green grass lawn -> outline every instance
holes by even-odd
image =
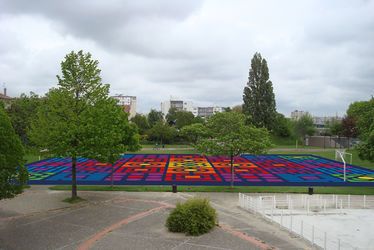
[[[226,186],[177,186],[178,192],[229,192],[236,193],[240,192],[247,193],[307,193],[309,187],[303,187],[281,186],[277,187],[271,186],[238,186],[233,188]],[[84,191],[117,191],[140,192],[172,192],[172,186],[127,186],[123,185],[110,187],[111,186],[98,186],[80,185],[77,190]],[[314,187],[314,193],[319,194],[338,194],[367,195],[374,195],[374,187]],[[71,190],[71,186],[63,185],[59,185],[50,187],[51,190]]]

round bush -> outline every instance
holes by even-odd
[[[210,206],[208,199],[194,198],[189,200],[184,203],[178,203],[176,207],[170,214],[166,222],[166,225],[171,232],[183,232],[188,235],[192,235],[197,236],[208,232],[216,225],[217,221],[217,215],[215,209]]]

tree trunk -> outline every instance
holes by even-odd
[[[78,157],[74,156],[72,158],[72,194],[71,198],[73,199],[77,198],[77,185],[76,172],[76,168],[77,158]]]
[[[231,186],[233,189],[234,185],[234,167],[233,163],[234,163],[233,155],[230,155],[230,159],[231,171]]]

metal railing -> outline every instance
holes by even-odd
[[[269,196],[251,196],[239,193],[239,206],[244,209],[260,215],[269,221],[277,223],[280,227],[285,229],[294,234],[295,234],[308,241],[314,246],[318,246],[324,249],[359,249],[350,242],[344,241],[332,234],[302,220],[299,215],[326,214],[337,214],[344,213],[344,209],[361,209],[374,208],[374,199],[367,196],[335,195],[291,195]]]

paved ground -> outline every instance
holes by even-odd
[[[291,236],[277,227],[264,221],[260,218],[241,210],[237,206],[237,194],[225,193],[201,193],[197,195],[209,198],[218,211],[220,226],[209,233],[199,237],[192,237],[168,232],[164,225],[168,214],[176,202],[187,199],[196,194],[186,193],[177,193],[101,192],[80,192],[79,195],[88,201],[75,205],[71,205],[60,201],[69,196],[69,192],[51,191],[44,187],[34,186],[23,194],[11,200],[0,200],[0,249],[269,249],[273,248],[284,249],[306,249],[311,248],[308,244],[297,238]]]

